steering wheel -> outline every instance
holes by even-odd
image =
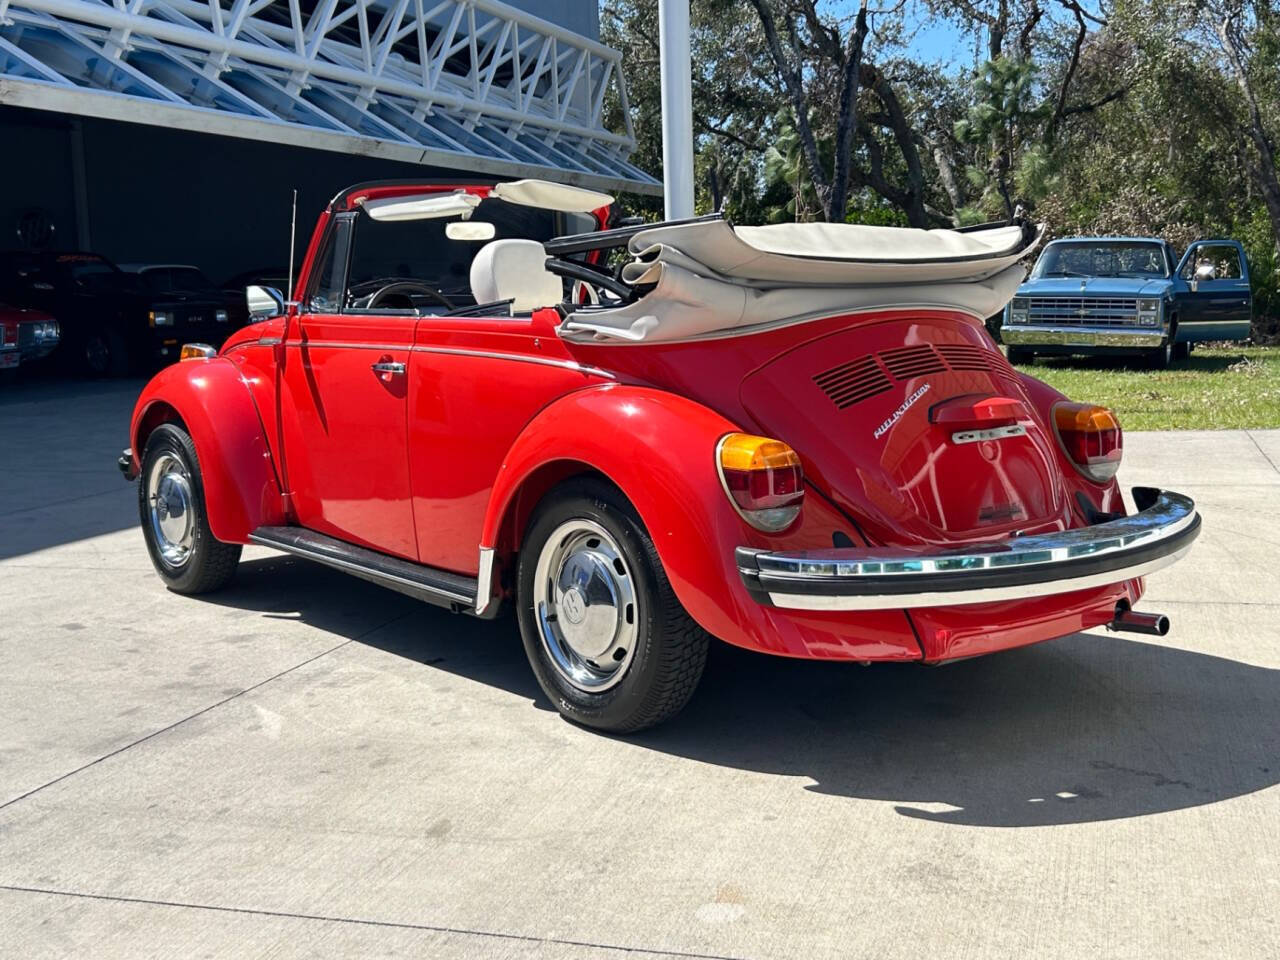
[[[366,309],[378,308],[384,298],[397,294],[405,296],[411,299],[415,295],[426,297],[441,304],[447,309],[454,310],[454,304],[439,291],[423,282],[398,280],[387,284],[374,291],[368,298],[365,305]]]
[[[629,302],[635,297],[635,291],[624,282],[581,263],[553,257],[549,257],[545,263],[545,269],[552,274],[583,283],[598,290],[606,291],[624,302]],[[596,303],[599,298],[597,293]]]

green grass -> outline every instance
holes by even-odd
[[[1101,358],[1042,358],[1018,369],[1055,387],[1073,400],[1103,404],[1115,412],[1125,430],[1280,428],[1280,347],[1197,348],[1188,360],[1175,362],[1165,371],[1142,369],[1140,360]]]

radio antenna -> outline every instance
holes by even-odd
[[[287,299],[291,299],[293,295],[293,276],[295,249],[296,227],[297,199],[298,191],[294,187],[292,195],[292,208],[289,253],[288,280],[288,288],[285,293]]]

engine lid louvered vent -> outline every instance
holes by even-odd
[[[948,343],[935,346],[927,344],[890,349],[841,364],[814,376],[814,381],[841,410],[883,392],[891,387],[893,380],[903,381],[925,375],[944,371],[993,373],[1014,385],[1018,385],[1018,375],[1001,353],[972,344]]]
[[[966,344],[944,344],[937,347],[938,351],[951,369],[959,371],[988,371],[993,369],[997,366],[990,351],[977,346]]]
[[[925,344],[916,346],[903,347],[884,351],[879,355],[881,360],[896,379],[903,380],[945,370],[945,365],[931,345]]]
[[[890,389],[891,382],[873,356],[868,355],[832,368],[813,377],[815,382],[840,410]]]

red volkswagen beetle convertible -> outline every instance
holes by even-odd
[[[1015,292],[1038,231],[1021,221],[957,232],[820,224],[738,227],[719,217],[611,228],[607,195],[533,180],[469,186],[398,182],[360,185],[341,192],[321,216],[291,297],[250,287],[251,322],[217,351],[197,343],[145,387],[134,412],[121,469],[139,482],[140,519],[155,567],[173,591],[200,594],[230,581],[245,543],[265,544],[480,618],[513,607],[536,679],[564,716],[599,729],[632,731],[664,720],[683,707],[700,679],[710,636],[767,654],[830,660],[947,662],[1053,638],[1098,625],[1163,634],[1167,619],[1134,611],[1145,575],[1183,556],[1200,530],[1194,503],[1177,493],[1140,487],[1128,514],[1115,478],[1122,451],[1122,430],[1108,409],[1073,402],[1009,366],[982,326]]]

